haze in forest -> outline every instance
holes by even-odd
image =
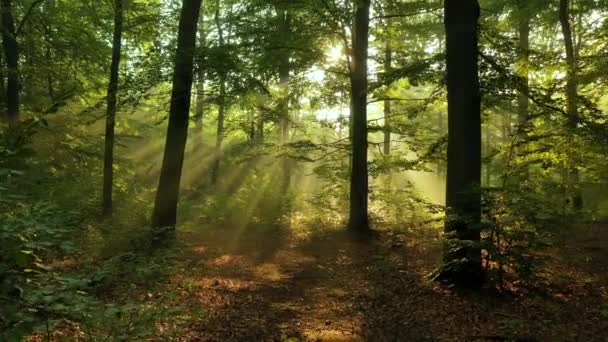
[[[606,83],[608,71],[608,0],[115,0],[93,1],[45,0],[0,0],[0,341],[604,341],[608,333],[608,196],[608,100]]]

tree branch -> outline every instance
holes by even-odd
[[[28,9],[20,22],[16,31],[15,32],[15,37],[17,37],[21,32],[23,28],[25,23],[35,8],[46,0],[37,0],[32,3]]]

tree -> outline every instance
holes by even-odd
[[[570,0],[560,0],[559,11],[559,16],[566,53],[567,70],[566,81],[566,94],[568,127],[574,132],[578,124],[578,89],[576,52],[574,47],[572,29],[570,23]],[[582,209],[583,205],[583,199],[579,189],[580,175],[576,165],[576,151],[571,151],[568,162],[568,177],[567,182],[569,187],[573,188],[570,192],[572,204],[572,208],[577,211]]]
[[[288,47],[290,43],[291,17],[289,11],[278,9],[279,19],[279,33],[281,37],[281,43],[284,47],[281,51],[278,70],[279,78],[279,84],[281,89],[280,110],[280,141],[283,146],[289,142],[290,115],[289,110],[289,98],[290,66],[290,50]],[[289,157],[285,156],[282,161],[282,170],[283,176],[281,190],[283,192],[287,191],[290,182]]]
[[[218,71],[219,77],[218,115],[217,120],[216,140],[213,165],[211,172],[211,181],[213,185],[217,185],[222,156],[222,147],[225,131],[224,125],[226,110],[226,84],[227,72],[225,65],[221,65]],[[219,48],[222,51],[225,47],[224,32],[221,23],[220,16],[221,0],[218,0],[214,19],[217,27]]]
[[[201,10],[201,14],[199,17],[199,21],[198,58],[197,63],[196,86],[196,104],[194,117],[196,125],[196,131],[199,138],[196,143],[199,144],[202,142],[203,134],[204,110],[204,84],[205,80],[204,63],[204,55],[203,51],[205,47],[205,35],[203,15],[204,11],[204,1]]]
[[[103,181],[102,208],[104,217],[111,216],[113,207],[112,199],[113,177],[114,144],[115,136],[115,120],[117,109],[117,96],[119,77],[119,69],[121,57],[123,21],[123,0],[114,0],[114,27],[112,53],[112,58],[109,83],[107,91],[107,105],[105,135],[105,150],[103,171],[104,175]]]
[[[445,265],[441,276],[447,281],[469,285],[479,285],[482,279],[481,250],[479,246],[480,238],[481,204],[480,186],[481,174],[481,101],[478,68],[478,23],[480,11],[478,0],[446,0],[444,6],[444,18],[446,33],[446,53],[448,108],[448,153],[446,202],[447,212],[445,230],[448,240],[444,254]]]
[[[1,34],[2,38],[2,42],[7,68],[7,81],[6,92],[7,114],[6,118],[10,121],[16,121],[19,117],[20,107],[19,90],[20,86],[19,71],[19,52],[17,38],[17,33],[14,20],[11,0],[0,0],[1,22],[2,30]]]
[[[519,93],[518,102],[518,110],[519,122],[525,125],[529,116],[529,101],[528,97],[529,89],[529,76],[530,42],[530,33],[531,29],[530,24],[531,19],[530,6],[525,4],[529,3],[523,0],[517,0],[519,49],[519,62],[520,66],[519,75],[523,80],[522,88]]]
[[[158,187],[155,200],[152,218],[152,228],[175,227],[177,216],[177,209],[184,156],[188,130],[190,104],[193,79],[193,68],[197,26],[202,0],[183,0],[180,16],[173,76],[171,100],[165,148]]]
[[[352,64],[350,76],[351,83],[352,139],[352,161],[350,185],[350,207],[348,228],[354,232],[361,233],[366,233],[370,230],[368,218],[368,187],[367,148],[368,144],[367,137],[367,70],[369,19],[370,0],[361,0],[356,2],[352,34]]]
[[[531,9],[532,7],[529,1],[517,0],[516,7],[519,45],[518,58],[519,69],[518,73],[521,78],[522,82],[517,101],[517,111],[519,126],[517,134],[520,139],[524,140],[530,127],[529,103],[530,83],[529,72],[530,58],[530,38],[531,26],[530,24],[532,16]],[[528,167],[524,167],[521,177],[522,180],[527,180],[529,173]]]
[[[391,100],[387,97],[384,101],[384,143],[383,152],[386,157],[390,154],[391,140],[391,129],[390,125],[391,115]],[[389,74],[391,70],[392,64],[392,48],[391,43],[390,36],[387,36],[385,44],[385,62],[384,69],[385,73]],[[387,24],[386,29],[390,32],[390,25]],[[387,35],[389,34],[387,31]]]

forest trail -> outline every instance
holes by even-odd
[[[205,232],[183,233],[179,238],[187,244],[186,269],[173,275],[170,280],[189,290],[180,300],[189,305],[202,307],[206,314],[191,321],[188,335],[182,338],[186,341],[436,341],[462,340],[473,341],[526,340],[535,341],[604,340],[599,336],[608,336],[608,327],[606,323],[606,293],[602,282],[591,287],[584,283],[575,282],[577,290],[559,287],[559,282],[554,283],[551,294],[494,296],[455,293],[426,280],[425,275],[436,264],[437,246],[431,241],[409,238],[409,234],[382,233],[371,243],[354,240],[343,231],[321,230],[317,233],[297,234],[281,229],[261,226],[247,231],[219,229]]]

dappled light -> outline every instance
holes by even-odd
[[[116,0],[106,1],[0,0],[0,341],[204,341],[233,342],[450,341],[605,341],[608,334],[608,102],[607,88],[608,2],[596,0],[517,1],[491,0],[301,0],[297,1],[187,0]]]

